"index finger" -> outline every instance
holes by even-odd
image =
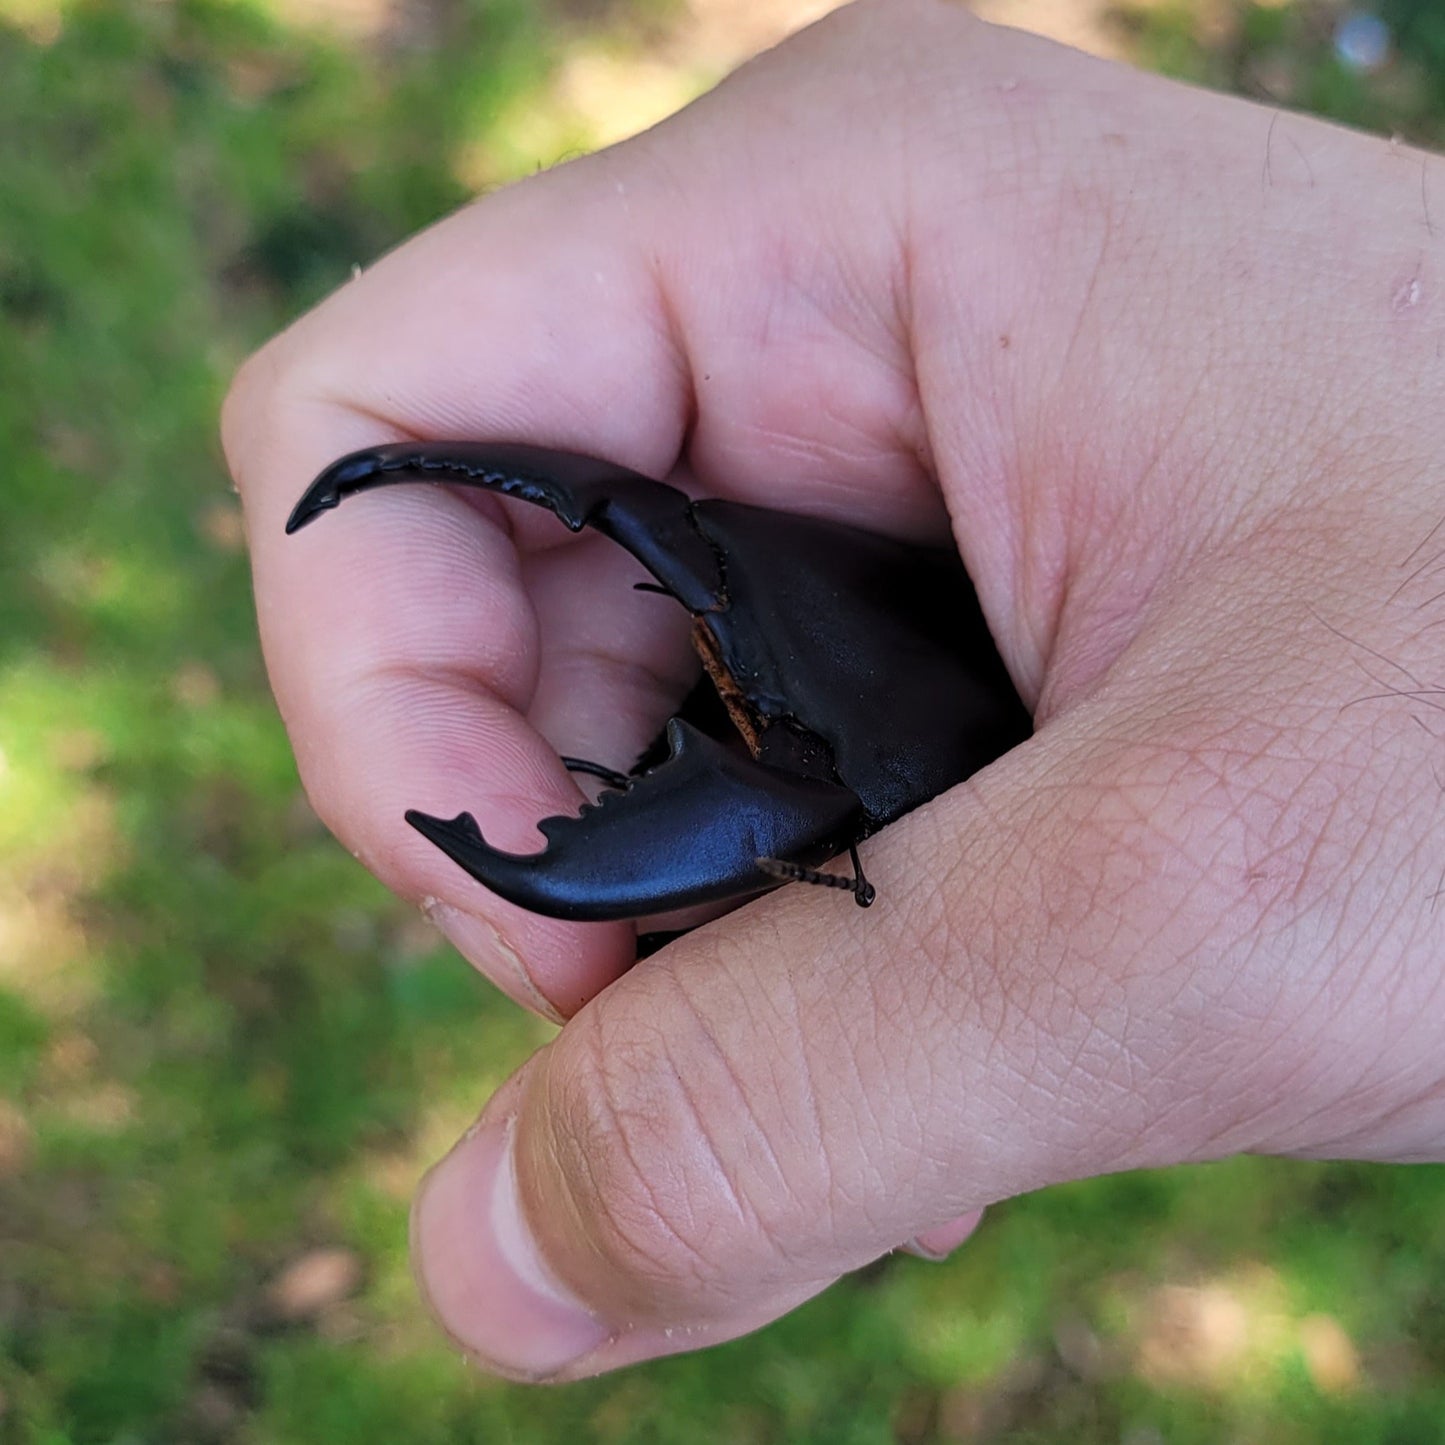
[[[459,213],[381,261],[260,352],[239,376],[224,414],[225,447],[247,510],[261,636],[273,687],[314,806],[339,838],[388,886],[434,911],[458,945],[504,989],[532,1007],[568,1015],[633,959],[634,935],[630,925],[571,924],[526,913],[486,893],[402,822],[404,810],[474,811],[500,847],[532,852],[538,817],[575,811],[579,796],[546,740],[524,719],[537,685],[538,620],[526,592],[516,544],[532,542],[547,519],[478,506],[433,487],[374,496],[294,538],[284,537],[285,517],[311,477],[339,454],[368,444],[416,436],[516,437],[598,453],[654,475],[669,471],[687,425],[687,386],[647,264],[631,240],[626,212],[581,164],[538,178]],[[586,228],[560,225],[585,201]]]

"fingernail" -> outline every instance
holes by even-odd
[[[445,1330],[483,1366],[496,1373],[524,1380],[543,1380],[606,1343],[612,1333],[555,1279],[540,1256],[522,1210],[513,1161],[513,1123],[510,1119],[498,1125],[481,1124],[427,1175],[414,1206],[412,1222],[413,1268],[423,1295]]]
[[[923,1259],[935,1262],[944,1260],[966,1241],[976,1229],[983,1216],[984,1210],[976,1210],[943,1224],[921,1232],[901,1246],[903,1250]]]
[[[518,954],[486,920],[431,898],[423,900],[422,911],[457,950],[478,968],[513,1001],[559,1025],[564,1022],[563,1017],[536,987]]]

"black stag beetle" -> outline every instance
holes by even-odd
[[[491,891],[536,913],[574,920],[627,919],[756,893],[791,879],[850,889],[863,907],[875,896],[859,868],[856,843],[983,767],[1027,736],[1032,726],[991,640],[970,580],[954,550],[909,544],[832,521],[717,499],[694,501],[669,485],[601,460],[522,445],[449,442],[390,444],[352,453],[325,469],[296,505],[285,530],[294,532],[354,492],[414,480],[478,486],[549,509],[574,533],[589,525],[629,550],[656,580],[636,585],[672,597],[689,611],[704,675],[693,695],[627,775],[583,759],[563,758],[568,768],[600,777],[610,790],[574,817],[545,817],[538,826],[547,846],[532,855],[512,855],[489,847],[470,813],[446,820],[412,810],[406,820]],[[846,850],[852,852],[853,878],[817,872],[818,866]]]

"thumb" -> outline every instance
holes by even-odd
[[[731,1338],[777,1317],[852,1269],[908,1241],[957,1241],[980,1206],[1052,1182],[1231,1148],[1219,1081],[1245,1089],[1249,1070],[1222,1056],[1241,1011],[1207,1006],[1206,940],[1228,904],[1204,893],[1170,825],[1220,827],[1192,803],[1188,771],[1169,748],[1098,742],[1118,730],[1073,724],[1082,707],[967,784],[909,816],[872,842],[866,862],[880,901],[866,913],[819,889],[787,888],[673,945],[601,994],[501,1090],[474,1129],[427,1179],[415,1213],[417,1274],[444,1326],[487,1368],[521,1378],[570,1378]]]

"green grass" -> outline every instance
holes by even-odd
[[[1379,0],[1369,5],[1349,0],[1212,0],[1208,5],[1192,0],[1167,0],[1162,4],[1120,0],[1113,12],[1140,62],[1166,73],[1261,101],[1324,115],[1350,125],[1396,135],[1425,146],[1445,146],[1445,8],[1436,0]],[[1395,40],[1389,60],[1374,74],[1364,74],[1349,67],[1336,55],[1333,44],[1337,20],[1351,11],[1373,11],[1389,23]]]
[[[283,26],[284,7],[192,0],[55,6],[0,2],[0,1038],[0,1445],[139,1445],[176,1440],[255,1442],[756,1442],[1135,1441],[1427,1441],[1445,1438],[1445,1172],[1241,1162],[1064,1188],[1002,1208],[957,1260],[938,1267],[902,1257],[849,1282],[754,1339],[558,1392],[519,1391],[469,1374],[423,1320],[405,1261],[409,1189],[492,1087],[549,1032],[501,1000],[331,842],[306,808],[260,670],[237,522],[214,437],[225,379],[252,346],[379,251],[465,198],[468,187],[553,158],[516,154],[498,123],[546,81],[545,34],[527,0],[478,0],[435,8],[442,27],[408,47],[349,44]],[[1185,72],[1240,84],[1251,56],[1282,46],[1336,111],[1390,125],[1399,96],[1330,72],[1297,10],[1244,11],[1228,57],[1201,49],[1187,11],[1142,25],[1140,45]],[[342,1246],[362,1263],[360,1289],[300,1323],[280,1319],[267,1288],[286,1265],[320,1246]],[[1358,1384],[1340,1391],[1306,1358],[1311,1316],[1334,1319],[1358,1352]],[[1427,134],[1442,134],[1427,34],[1412,53],[1405,121]]]

